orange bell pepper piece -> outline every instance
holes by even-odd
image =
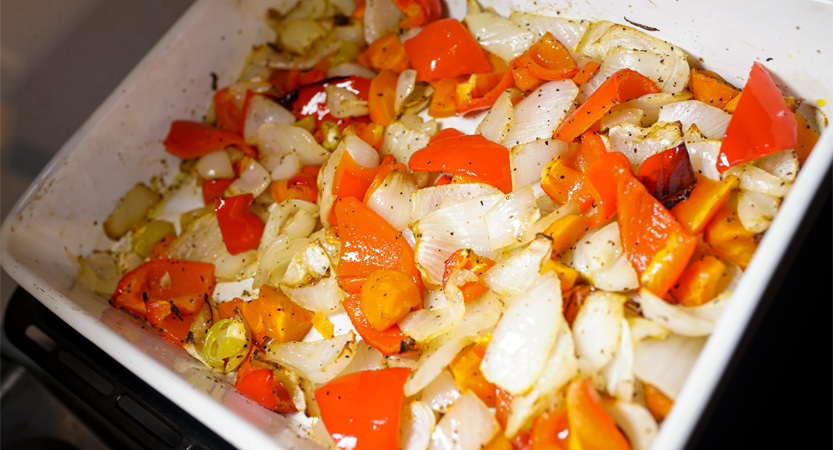
[[[620,180],[634,175],[633,168],[630,162],[624,154],[617,152],[610,152],[600,156],[585,170],[585,175],[589,183],[596,208],[587,225],[590,228],[594,228],[610,220],[617,212],[617,200],[618,184]]]
[[[454,99],[456,112],[461,115],[467,112],[490,108],[501,94],[506,90],[512,87],[513,83],[512,75],[504,61],[499,57],[487,52],[487,57],[492,67],[492,71],[485,73],[477,73],[470,75],[468,80],[456,86]]]
[[[672,296],[681,304],[685,306],[699,306],[713,299],[724,290],[730,281],[729,273],[725,264],[713,256],[707,255],[690,264],[680,277],[677,283],[671,290]]]
[[[471,271],[478,277],[494,266],[495,262],[489,258],[480,256],[470,249],[459,249],[452,254],[446,261],[442,281],[443,288],[444,287],[452,273],[457,270],[463,268]],[[489,290],[478,281],[470,281],[459,287],[463,294],[465,303],[479,297]]]
[[[379,124],[373,123],[353,122],[352,124],[357,136],[370,145],[378,152],[381,148],[384,137],[384,126]]]
[[[568,166],[584,172],[598,159],[608,153],[604,141],[599,133],[595,131],[587,131],[580,136],[580,143],[576,151],[561,155]]]
[[[389,125],[395,118],[395,108],[396,88],[398,77],[392,72],[387,70],[383,70],[370,82],[370,92],[368,100],[369,115],[372,122],[384,126]]]
[[[691,69],[691,74],[689,80],[689,85],[695,100],[701,101],[717,108],[723,108],[734,98],[741,92],[734,88],[713,72],[695,69]]]
[[[554,134],[555,138],[567,142],[571,142],[591,127],[594,123],[600,119],[615,105],[633,98],[652,93],[657,93],[662,90],[650,79],[630,69],[622,69],[612,75],[579,107],[561,124]]]
[[[564,204],[570,201],[574,201],[580,205],[582,213],[586,211],[592,206],[593,198],[589,185],[584,174],[565,163],[564,159],[559,156],[546,165],[542,173],[542,188],[552,199],[561,204]]]
[[[489,342],[487,340],[466,346],[449,364],[449,368],[461,392],[471,391],[479,397],[487,406],[492,407],[496,405],[496,386],[487,380],[480,369],[481,364],[487,347]]]
[[[490,141],[480,135],[461,135],[432,141],[429,145],[413,154],[409,161],[409,166],[413,171],[445,172],[472,177],[478,181],[486,183],[498,188],[505,193],[512,192],[512,184],[508,148]]]
[[[662,422],[670,412],[674,402],[652,385],[644,382],[646,402],[648,410],[658,422]]]
[[[589,61],[581,68],[579,72],[575,74],[572,78],[573,82],[578,86],[582,85],[591,79],[596,73],[600,67],[599,63],[595,61]]]
[[[586,299],[592,291],[590,286],[586,284],[578,284],[563,293],[563,314],[566,321],[571,327],[579,311]]]
[[[578,271],[557,260],[549,259],[544,264],[539,273],[543,274],[548,271],[554,272],[559,278],[561,286],[561,291],[565,293],[574,286],[580,275]]]
[[[317,177],[302,173],[300,173],[290,178],[282,180],[277,180],[271,183],[270,189],[276,204],[288,199],[299,199],[315,203],[318,196]]]
[[[535,77],[542,80],[560,80],[569,78],[576,74],[579,70],[572,56],[564,45],[553,36],[550,32],[546,32],[542,37],[525,52],[513,61],[513,66],[521,67],[527,70]]]
[[[369,324],[378,331],[382,331],[391,327],[422,303],[422,293],[416,284],[410,276],[402,272],[391,270],[377,270],[372,272],[362,286],[360,297],[360,307]]]
[[[404,43],[405,50],[413,68],[417,71],[417,81],[430,81],[475,73],[484,73],[489,71],[491,67],[482,49],[465,27],[458,20],[449,18],[434,21],[427,25],[415,36]]]
[[[321,334],[323,338],[328,339],[332,339],[334,336],[334,326],[330,320],[324,314],[320,312],[316,312],[313,316],[311,320],[313,327]]]
[[[731,261],[743,268],[747,267],[758,245],[760,236],[747,230],[741,223],[737,215],[737,199],[733,195],[723,204],[705,228],[704,237],[706,241],[718,255]]]
[[[369,45],[365,53],[370,68],[378,72],[384,70],[388,70],[398,75],[409,68],[410,64],[404,47],[396,33],[391,33],[379,38]]]
[[[233,310],[246,301],[240,298],[235,298],[230,301],[226,301],[217,305],[217,309],[219,320],[234,318],[235,314]]]
[[[553,244],[552,255],[554,257],[569,249],[589,230],[588,226],[589,218],[585,216],[576,214],[572,214],[559,218],[543,231],[543,233],[553,239]]]
[[[567,395],[567,413],[569,421],[569,449],[600,450],[630,449],[629,443],[616,426],[613,420],[600,403],[600,397],[589,378],[575,380],[569,385]]]
[[[740,183],[736,176],[728,176],[719,181],[714,181],[706,177],[699,176],[695,185],[688,198],[675,205],[670,211],[690,234],[697,234],[701,233],[727,199],[731,191]]]
[[[333,184],[333,193],[337,198],[337,200],[353,197],[357,199],[363,199],[368,189],[371,185],[376,175],[380,169],[380,166],[372,167],[365,167],[357,163],[352,157],[349,152],[345,151],[342,156],[336,168]],[[335,225],[338,219],[334,208],[332,208],[328,219],[329,223]]]
[[[258,298],[238,305],[243,316],[251,329],[254,341],[260,345],[269,339],[279,342],[301,341],[311,329],[313,313],[294,303],[280,291],[268,285],[263,285],[260,289]]]
[[[455,97],[457,86],[463,77],[457,77],[453,78],[445,78],[430,82],[431,86],[435,89],[431,97],[428,113],[432,118],[442,118],[454,116],[456,113]]]
[[[378,330],[372,326],[364,314],[361,309],[361,293],[349,293],[351,289],[345,288],[349,294],[342,304],[353,326],[364,341],[386,355],[406,355],[416,350],[417,348],[415,341],[404,334],[399,327],[395,324],[381,331]]]
[[[698,239],[686,233],[683,228],[672,230],[664,246],[659,250],[650,261],[641,277],[641,284],[647,289],[660,297],[665,297],[666,293],[673,287],[683,273],[697,247]]]
[[[532,442],[531,450],[567,450],[569,446],[570,424],[567,409],[565,408],[554,412],[545,413],[537,417],[534,421],[531,438]]]
[[[514,450],[513,443],[500,432],[498,432],[481,450]]]
[[[404,29],[421,27],[440,18],[442,13],[442,6],[439,0],[393,0],[399,10],[406,14],[406,18],[400,21],[399,27]]]

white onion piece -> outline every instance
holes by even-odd
[[[465,307],[462,295],[445,295],[442,290],[437,289],[429,292],[425,301],[425,307],[419,310],[408,313],[399,323],[401,331],[418,342],[425,342],[449,330],[462,319],[465,313]]]
[[[345,62],[330,68],[327,72],[327,78],[339,77],[356,76],[367,78],[375,78],[377,74],[372,70],[365,67],[359,64],[351,62]]]
[[[420,401],[429,406],[431,410],[442,413],[446,413],[448,409],[462,394],[456,382],[451,373],[447,370],[443,370],[434,380],[421,391],[419,397]]]
[[[572,80],[549,81],[539,87],[514,107],[512,126],[501,143],[508,148],[539,139],[549,139],[560,125],[567,113],[573,106],[573,102],[578,94],[578,89]]]
[[[455,184],[457,183],[438,186],[433,186],[424,188],[412,193],[411,198],[412,203],[411,222],[417,222],[440,208],[443,203],[449,199],[457,202],[494,195],[501,195],[501,191],[493,186],[483,183],[467,183]]]
[[[286,49],[295,54],[302,55],[307,53],[314,42],[326,36],[327,30],[315,20],[309,19],[301,19],[285,23],[279,35],[281,42]]]
[[[313,419],[314,423],[309,427],[309,437],[314,441],[329,449],[334,450],[338,449],[337,445],[328,431],[325,426],[322,419],[319,417]]]
[[[314,217],[318,212],[318,206],[314,203],[297,199],[288,199],[276,205],[271,211],[265,225],[264,231],[261,237],[259,248],[258,259],[262,258],[263,256],[260,250],[265,250],[275,240],[281,235],[290,239],[302,237],[308,237],[314,229],[315,225],[314,220],[311,224],[307,221],[295,222],[294,217],[302,211],[307,215]],[[294,223],[290,228],[286,225],[290,223]],[[303,227],[298,227],[302,223],[306,225]]]
[[[302,238],[290,239],[283,235],[272,241],[268,246],[261,245],[258,249],[258,255],[263,255],[258,257],[258,267],[253,280],[253,288],[260,288],[263,284],[267,284],[278,287],[294,255],[305,248],[311,241],[306,238]]]
[[[491,329],[498,321],[503,311],[503,304],[492,291],[488,291],[476,299],[470,301],[465,304],[466,310],[465,314],[461,321],[451,330],[445,335],[437,338],[430,343],[435,346],[435,342],[441,341],[441,342],[462,337],[474,337],[479,336]]]
[[[261,95],[256,95],[251,98],[246,114],[243,133],[247,143],[254,145],[258,145],[259,126],[265,123],[277,123],[290,125],[296,121],[295,115],[281,105],[265,96]]]
[[[568,202],[542,217],[530,226],[522,239],[523,242],[531,242],[537,235],[545,230],[557,220],[571,214],[577,214],[580,212],[578,204],[574,202]],[[544,194],[545,198],[549,198],[549,195]],[[540,208],[540,200],[538,203]]]
[[[634,372],[637,378],[654,386],[673,400],[678,396],[689,373],[706,342],[706,337],[692,338],[672,334],[667,340],[648,339],[640,342],[636,345],[634,365]]]
[[[777,213],[780,205],[780,199],[769,195],[747,190],[741,190],[738,195],[737,212],[742,225],[749,231],[755,233],[761,233],[767,230],[770,224]]]
[[[271,174],[255,159],[250,159],[248,164],[240,174],[238,178],[233,181],[228,190],[231,195],[239,195],[251,193],[254,197],[258,196],[268,188],[272,181]]]
[[[323,39],[314,43],[310,51],[302,55],[295,55],[289,52],[277,52],[267,45],[258,46],[251,59],[249,64],[264,66],[276,69],[295,69],[306,70],[311,69],[324,58],[333,53],[338,51],[341,43],[333,39]]]
[[[398,25],[404,16],[392,0],[367,0],[366,4],[364,20],[364,32],[366,43],[370,44],[384,35],[394,32],[398,32]]]
[[[440,286],[446,260],[453,252],[462,248],[468,248],[474,250],[477,254],[491,258],[494,254],[489,247],[489,239],[484,216],[504,195],[493,195],[460,202],[452,206],[437,210],[410,226],[416,238],[415,259],[425,281]]]
[[[341,14],[345,16],[350,17],[353,12],[356,8],[355,2],[351,0],[328,0],[329,4],[337,9]]]
[[[436,422],[435,416],[433,412],[424,402],[418,401],[413,401],[403,411],[400,436],[400,448],[403,450],[427,450],[433,433]]]
[[[597,230],[592,230],[579,240],[574,250],[567,250],[562,259],[592,281],[595,287],[605,290],[614,292],[634,289],[639,286],[639,279],[635,271],[628,261],[621,244],[618,222],[613,222]]]
[[[225,246],[215,213],[207,213],[195,220],[175,239],[168,246],[167,251],[169,258],[205,262],[213,262],[228,252]]]
[[[264,353],[267,360],[290,367],[300,375],[315,383],[326,383],[340,373],[349,363],[355,352],[356,346],[355,334],[350,330],[348,333],[330,339],[308,342],[297,342],[273,343],[265,346]]]
[[[548,31],[565,46],[568,50],[572,51],[579,42],[584,34],[590,22],[583,20],[577,20],[519,12],[512,12],[509,19],[516,24],[534,33],[539,40]]]
[[[760,168],[748,163],[734,166],[725,171],[723,175],[736,175],[740,180],[739,188],[773,196],[774,197],[785,197],[791,188],[793,183],[784,180]]]
[[[634,397],[635,383],[635,379],[633,374],[634,354],[634,343],[628,321],[623,318],[621,322],[621,334],[618,347],[615,351],[614,357],[602,370],[606,384],[606,390],[610,395],[622,400],[630,400]]]
[[[407,69],[400,74],[398,78],[395,93],[394,112],[398,115],[402,113],[404,104],[409,97],[413,94],[415,90],[417,73],[416,70],[411,69]]]
[[[799,161],[796,153],[793,149],[788,149],[765,156],[754,161],[753,164],[769,173],[787,181],[791,182],[795,180],[799,167]]]
[[[686,148],[688,152],[693,171],[713,180],[719,180],[723,177],[717,168],[717,162],[720,152],[721,142],[707,139],[700,132],[694,124],[685,133],[684,137]]]
[[[290,125],[273,123],[265,123],[259,127],[258,132],[259,151],[264,154],[270,154],[282,155],[288,153],[295,153],[303,165],[319,165],[324,163],[330,155],[328,151],[318,144],[310,132],[302,128]]]
[[[358,46],[361,47],[365,45],[365,39],[362,21],[357,20],[353,20],[342,26],[334,26],[331,32],[330,37],[340,45],[343,41],[349,41],[354,43]]]
[[[560,281],[551,271],[540,276],[530,288],[507,309],[495,330],[491,341],[486,351],[481,367],[484,376],[490,381],[514,395],[528,392],[545,367],[548,357],[553,347],[561,322],[556,319],[561,315],[562,305]]]
[[[552,240],[544,235],[539,235],[521,252],[502,262],[497,264],[484,273],[482,277],[484,284],[501,297],[506,299],[510,299],[520,296],[538,278],[540,269],[550,257],[552,246]]]
[[[161,197],[158,193],[143,183],[137,183],[123,196],[103,224],[104,231],[108,237],[114,240],[118,240],[132,228],[146,217],[148,213],[159,201]]]
[[[304,248],[293,256],[281,280],[280,287],[291,300],[303,308],[318,312],[329,313],[337,309],[346,295],[339,287],[329,257],[326,252],[317,240],[313,240]]]
[[[658,121],[660,109],[665,105],[677,102],[682,102],[694,98],[690,91],[685,90],[675,93],[667,93],[665,92],[652,94],[648,94],[629,100],[613,107],[610,111],[616,111],[624,109],[640,109],[644,114],[642,126],[648,126]]]
[[[431,137],[430,135],[421,131],[409,128],[399,121],[395,121],[386,128],[381,151],[382,154],[392,154],[397,161],[407,165],[411,156],[414,153],[428,145]]]
[[[344,118],[364,116],[369,113],[368,102],[359,98],[357,94],[345,88],[330,84],[325,87],[327,99],[327,106],[332,116],[336,118]]]
[[[350,363],[339,375],[341,376],[355,372],[369,370],[377,370],[385,368],[385,357],[380,351],[364,341],[358,341],[355,353]]]
[[[327,276],[322,278],[301,286],[295,287],[285,286],[281,283],[281,288],[286,295],[295,303],[309,310],[321,312],[331,312],[337,309],[346,296],[346,294],[339,286],[335,276],[332,272]]]
[[[529,226],[539,218],[540,214],[537,208],[533,189],[527,185],[515,190],[501,199],[484,215],[489,241],[490,250],[497,250],[508,246],[521,240]]]
[[[519,90],[512,88],[502,93],[497,99],[476,129],[476,133],[481,135],[493,142],[500,143],[509,131],[512,122],[514,109],[512,98],[520,94]]]
[[[406,112],[400,117],[399,121],[405,126],[410,129],[422,132],[431,136],[435,135],[438,131],[439,127],[435,120],[423,120],[423,118],[416,114]]]
[[[682,141],[682,132],[679,123],[669,123],[657,122],[649,128],[643,128],[629,124],[622,124],[612,127],[608,133],[610,145],[610,150],[622,153],[629,159],[637,173],[639,167],[648,157],[679,145]]]
[[[689,100],[670,104],[662,106],[657,120],[663,122],[670,122],[681,121],[684,131],[688,129],[692,124],[696,124],[698,128],[707,139],[717,140],[722,139],[731,118],[731,115],[719,108],[714,107],[697,100]]]
[[[535,382],[532,389],[529,393],[513,397],[509,414],[506,424],[505,436],[512,437],[522,428],[534,418],[544,411],[552,402],[552,397],[555,397],[561,388],[578,375],[578,368],[573,339],[569,328],[564,322],[563,317],[557,317],[556,321],[561,322],[555,344],[548,358],[544,369]]]
[[[653,441],[656,436],[659,427],[656,421],[648,409],[640,404],[618,399],[602,398],[602,405],[606,412],[610,415],[614,422],[624,432],[632,450],[649,450]]]
[[[196,167],[197,172],[203,179],[210,180],[220,178],[231,178],[236,176],[230,160],[228,154],[225,150],[220,150],[208,154],[201,157],[197,160]]]
[[[272,85],[270,83],[263,81],[253,80],[251,81],[242,81],[229,85],[229,93],[232,97],[232,99],[236,106],[242,110],[247,96],[250,91],[256,94],[263,94],[268,92],[272,89]]]
[[[215,269],[215,276],[220,279],[229,280],[235,280],[239,281],[245,279],[253,277],[256,271],[257,265],[257,253],[254,249],[234,255],[226,252],[214,261]]]
[[[119,281],[123,274],[119,269],[116,257],[111,253],[95,251],[86,257],[78,256],[76,260],[79,266],[78,275],[79,281],[90,290],[97,294],[111,296],[115,290]]]
[[[451,339],[435,349],[424,352],[420,357],[417,363],[417,367],[409,376],[404,386],[404,390],[405,396],[409,397],[417,394],[437,377],[448,365],[461,350],[472,341],[472,338],[463,336]]]
[[[301,162],[296,153],[286,153],[288,154],[278,155],[266,154],[261,158],[261,162],[266,169],[270,171],[271,178],[274,180],[279,180],[288,179],[299,173],[302,167]]]
[[[413,177],[410,173],[396,169],[388,174],[383,182],[370,195],[365,203],[373,210],[399,231],[407,229],[411,214],[411,194],[418,189]]]
[[[550,138],[548,139],[539,139],[525,144],[521,144],[513,147],[510,152],[510,164],[512,179],[512,184],[515,189],[536,182],[541,179],[544,167],[557,156],[568,151],[569,144],[560,140]]]
[[[643,288],[639,292],[638,301],[645,317],[661,324],[676,334],[692,337],[706,336],[711,334],[717,318],[715,316],[720,314],[726,302],[714,300],[703,305],[695,307],[672,305]],[[703,310],[707,311],[707,314],[703,314]]]
[[[430,450],[481,450],[501,428],[494,416],[480,399],[472,391],[467,391],[449,410],[447,414],[440,420],[431,436]]]
[[[611,360],[619,345],[624,317],[624,304],[627,299],[624,296],[602,291],[594,291],[586,298],[575,319],[572,329],[577,355],[582,366],[589,374],[593,374],[604,366]]]
[[[629,326],[632,338],[635,343],[648,338],[664,340],[670,335],[670,330],[655,322],[641,317],[628,317]]]
[[[626,123],[638,126],[643,126],[647,123],[643,120],[645,115],[642,110],[634,108],[630,108],[628,109],[620,109],[616,111],[613,111],[609,114],[603,117],[600,122],[600,130],[604,131],[614,126]]]
[[[509,62],[519,56],[537,40],[535,34],[496,14],[488,12],[469,13],[465,18],[465,22],[471,35],[483,48]]]

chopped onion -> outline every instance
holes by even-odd
[[[510,164],[512,179],[512,184],[516,189],[536,182],[541,179],[544,167],[557,156],[568,151],[569,145],[563,141],[550,138],[548,139],[539,139],[525,144],[521,144],[513,147],[510,152]]]
[[[678,146],[682,141],[682,132],[679,123],[671,123],[657,122],[649,128],[643,128],[629,124],[622,124],[612,127],[608,134],[610,146],[610,150],[625,154],[633,165],[636,172],[645,159],[664,150]]]
[[[445,295],[443,290],[436,289],[429,292],[425,301],[425,307],[419,310],[408,313],[399,323],[401,331],[418,342],[425,342],[449,330],[462,319],[465,313],[465,307],[462,295]]]
[[[552,246],[552,240],[544,235],[538,235],[524,250],[504,261],[495,265],[482,275],[482,279],[485,285],[503,298],[510,299],[517,297],[524,293],[534,281],[538,278],[540,269],[550,257]]]
[[[414,401],[409,403],[403,411],[400,436],[400,448],[403,450],[427,450],[429,446],[436,422],[436,418],[433,412],[424,402],[418,401]]]
[[[513,397],[509,414],[506,423],[505,436],[510,437],[515,436],[520,429],[525,427],[533,418],[541,414],[553,401],[559,390],[578,374],[578,367],[572,335],[563,318],[559,316],[555,320],[561,323],[558,327],[558,334],[553,348],[549,355],[544,369],[535,382],[532,389],[529,393]]]
[[[370,44],[387,34],[398,32],[398,25],[404,15],[395,4],[392,0],[367,0],[364,16],[364,31],[366,43]]]
[[[623,318],[621,322],[621,334],[618,345],[613,358],[602,370],[606,384],[606,390],[610,395],[622,400],[630,401],[634,397],[635,381],[633,373],[634,355],[634,343],[628,321]]]
[[[427,146],[431,138],[429,134],[407,127],[400,121],[395,121],[386,128],[381,151],[382,154],[392,154],[397,161],[407,165],[411,156],[417,151]]]
[[[306,395],[303,388],[301,386],[302,381],[298,374],[292,371],[282,367],[273,370],[273,377],[285,388],[291,399],[296,409],[300,412],[305,412],[307,408]]]
[[[254,277],[257,267],[257,250],[251,250],[234,255],[227,252],[214,261],[216,277],[222,280],[234,280],[238,281],[249,278]]]
[[[377,76],[376,72],[359,64],[351,62],[345,62],[330,68],[327,72],[327,78],[339,77],[356,76],[373,79]]]
[[[345,118],[363,116],[367,115],[369,111],[367,101],[359,98],[357,94],[345,88],[330,84],[325,87],[327,100],[327,106],[332,116],[336,118]]]
[[[403,112],[403,106],[408,98],[415,92],[417,74],[416,70],[411,69],[407,69],[400,74],[397,80],[395,95],[394,112],[398,115]]]
[[[86,257],[78,256],[76,260],[79,266],[78,275],[79,281],[88,289],[99,295],[112,295],[116,288],[119,281],[123,274],[119,269],[116,257],[110,253],[98,251],[94,251]]]
[[[167,251],[169,258],[212,263],[223,255],[228,253],[224,243],[216,216],[212,211],[201,216],[186,227],[181,234],[168,245]]]
[[[466,16],[465,21],[469,31],[473,37],[483,48],[508,62],[519,56],[537,40],[534,33],[519,26],[511,21],[492,12],[486,11],[484,12],[471,13]]]
[[[196,164],[196,169],[198,173],[203,179],[210,180],[218,178],[232,178],[236,175],[227,152],[224,150],[219,150],[200,157]]]
[[[741,190],[738,195],[737,212],[742,225],[749,231],[755,233],[761,233],[767,230],[771,222],[777,213],[780,205],[780,199],[769,195],[747,190]]]
[[[303,55],[307,53],[314,42],[322,38],[327,35],[327,31],[318,21],[310,19],[295,20],[285,24],[279,36],[284,48],[297,55]]]
[[[610,415],[617,427],[621,429],[627,438],[628,442],[633,450],[649,450],[654,439],[658,431],[658,424],[648,409],[642,405],[621,399],[602,398],[602,405],[606,412]]]
[[[314,43],[310,51],[302,55],[296,55],[289,52],[278,52],[268,45],[263,45],[256,48],[250,61],[251,65],[264,66],[275,69],[294,69],[307,70],[312,68],[325,57],[338,51],[340,47],[340,42],[333,39],[323,39]]]
[[[315,217],[318,212],[318,207],[314,203],[297,199],[288,199],[278,204],[271,210],[268,218],[261,238],[259,250],[268,246],[276,239],[282,235],[287,238],[291,239],[303,237],[308,237],[315,227]],[[263,258],[262,254],[259,251],[258,258]]]
[[[670,330],[659,324],[653,321],[638,316],[636,317],[629,317],[628,320],[633,341],[636,342],[649,338],[662,340],[667,338],[670,334]]]
[[[723,110],[709,105],[703,102],[696,100],[691,100],[673,103],[661,107],[658,119],[661,122],[681,122],[684,131],[688,129],[692,124],[696,124],[698,128],[707,139],[717,140],[722,139],[728,126],[731,116]]]
[[[664,326],[676,334],[693,337],[706,336],[712,333],[717,317],[725,306],[725,301],[714,300],[703,305],[695,307],[672,305],[643,288],[639,292],[637,300],[645,317]]]
[[[480,399],[472,391],[467,391],[452,406],[439,422],[431,436],[431,443],[429,449],[434,450],[481,450],[501,428],[494,416]]]
[[[751,164],[747,163],[734,166],[725,171],[723,175],[736,175],[740,180],[740,188],[780,198],[786,196],[792,186],[792,183],[775,176],[764,170]]]
[[[418,188],[412,175],[406,171],[395,169],[390,172],[379,186],[370,194],[365,203],[373,210],[399,231],[406,230],[411,217],[411,196]]]
[[[421,391],[419,397],[420,401],[429,406],[431,410],[441,413],[446,413],[449,407],[462,395],[458,386],[451,373],[447,370],[443,370],[432,382]]]
[[[350,363],[339,375],[344,375],[355,372],[369,370],[377,370],[385,368],[385,357],[379,350],[363,341],[358,341],[355,353]]]
[[[611,360],[619,345],[624,317],[624,304],[627,299],[624,296],[602,291],[593,291],[585,300],[577,315],[573,324],[572,330],[576,348],[576,352],[583,369],[592,375],[604,366]]]
[[[404,387],[405,396],[410,397],[415,395],[432,382],[448,365],[461,350],[473,340],[468,336],[462,336],[448,340],[437,348],[428,350],[423,353],[418,360],[416,369],[410,373]]]
[[[596,288],[614,292],[635,289],[640,285],[636,272],[628,261],[621,244],[619,226],[617,222],[613,222],[597,230],[589,232],[577,242],[574,250],[568,250],[562,258],[570,265],[592,281]]]
[[[330,313],[337,309],[346,295],[339,287],[327,253],[317,240],[313,240],[304,248],[293,256],[280,283],[281,289],[297,304],[308,310],[325,313]]]
[[[150,210],[157,204],[161,197],[158,193],[143,183],[137,183],[134,187],[129,190],[120,200],[103,224],[103,228],[106,234],[110,239],[117,240],[145,218]]]
[[[228,190],[231,195],[241,195],[251,193],[254,197],[258,196],[268,188],[272,180],[271,175],[256,159],[251,158],[248,164],[240,174],[238,178],[233,181]]]
[[[618,109],[603,117],[600,121],[600,131],[604,131],[614,126],[625,123],[640,126],[645,126],[647,121],[644,120],[645,115],[642,110],[635,108],[629,108],[627,109]]]
[[[474,250],[478,255],[489,257],[494,256],[489,246],[489,239],[484,216],[503,196],[502,194],[478,198],[461,202],[448,207],[439,209],[415,223],[409,226],[416,236],[415,259],[425,281],[431,284],[440,285],[446,260],[454,252],[462,248],[468,248]]]
[[[700,132],[694,124],[685,133],[684,138],[686,148],[688,152],[693,171],[713,180],[720,180],[722,177],[717,168],[717,160],[720,153],[721,142],[707,139]]]
[[[537,279],[532,286],[507,309],[495,330],[491,341],[487,348],[481,367],[484,376],[491,382],[514,395],[528,392],[544,369],[550,352],[553,347],[561,322],[556,319],[561,315],[562,305],[560,281],[552,272],[546,272]]]
[[[542,217],[530,226],[522,239],[522,242],[531,242],[537,235],[545,230],[557,220],[565,216],[572,214],[577,214],[580,212],[579,207],[575,202],[568,202]],[[544,194],[543,196],[549,199],[548,195]],[[540,199],[538,203],[540,210]]]
[[[500,143],[504,138],[508,132],[512,123],[514,108],[512,98],[522,95],[520,91],[515,88],[511,88],[500,95],[492,106],[489,111],[477,127],[476,133],[495,143]]]
[[[258,256],[258,265],[253,282],[253,288],[260,288],[263,284],[267,284],[278,287],[294,255],[302,250],[311,242],[308,238],[302,238],[290,239],[283,235],[272,241],[266,246],[261,245],[258,249],[258,254],[263,256]]]
[[[799,167],[799,161],[795,150],[788,149],[765,156],[754,161],[753,164],[769,173],[787,181],[791,182],[795,180]]]
[[[590,22],[583,20],[576,20],[550,16],[539,15],[521,12],[511,12],[510,19],[516,24],[534,33],[539,40],[546,32],[550,32],[558,40],[569,50],[572,51],[580,41],[586,30]]]
[[[299,173],[302,167],[301,161],[296,153],[287,153],[282,155],[266,154],[261,157],[261,162],[264,167],[271,172],[270,175],[273,180],[281,180],[288,179]]]
[[[273,343],[265,346],[264,353],[267,360],[290,367],[300,375],[315,383],[326,383],[340,373],[349,363],[355,353],[356,345],[355,334],[351,331],[343,335],[311,342],[297,342]]]
[[[296,118],[291,112],[276,102],[263,95],[256,95],[251,98],[246,114],[243,133],[247,143],[254,145],[258,144],[259,127],[265,123],[291,124],[295,122]]]
[[[539,218],[540,214],[537,208],[533,189],[528,185],[516,189],[502,198],[484,215],[489,241],[490,250],[497,250],[508,246],[521,240],[529,226]]]
[[[411,196],[412,207],[411,222],[417,222],[440,208],[443,204],[454,203],[488,196],[501,195],[501,191],[493,186],[483,183],[466,183],[456,184],[427,187],[414,192]]]
[[[654,386],[673,400],[678,396],[689,373],[706,342],[706,337],[692,338],[672,334],[667,340],[658,340],[650,339],[641,341],[636,345],[634,365],[634,372],[637,378]]]
[[[329,449],[338,449],[336,442],[333,439],[329,432],[326,428],[323,421],[320,417],[313,418],[314,422],[309,430],[309,437],[314,441],[324,446]]]
[[[616,111],[624,109],[640,109],[644,114],[642,126],[649,126],[658,121],[660,110],[663,106],[668,104],[690,100],[693,96],[690,91],[685,90],[675,93],[670,93],[664,92],[660,93],[648,94],[629,100],[613,107],[610,111]]]
[[[408,128],[433,136],[437,133],[439,127],[435,120],[423,120],[419,115],[407,112],[400,117],[400,122]]]
[[[258,132],[259,151],[263,154],[283,155],[287,153],[295,153],[303,165],[319,165],[324,163],[330,155],[328,151],[318,144],[310,132],[300,127],[285,124],[271,123],[265,123],[259,127]]]
[[[514,107],[513,120],[509,131],[501,143],[509,148],[539,139],[548,139],[552,137],[555,131],[560,125],[569,110],[573,107],[573,103],[578,93],[578,89],[572,80],[549,81],[539,87]]]

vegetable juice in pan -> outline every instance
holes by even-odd
[[[742,91],[711,72],[691,67],[683,50],[627,25],[516,13],[505,19],[472,3],[464,22],[442,17],[439,0],[331,1],[304,1],[284,15],[272,10],[266,17],[277,38],[254,49],[237,83],[217,89],[204,122],[174,120],[164,141],[164,150],[184,160],[176,187],[160,193],[141,183],[128,192],[103,226],[115,247],[80,258],[79,279],[118,307],[143,320],[266,409],[312,417],[311,438],[334,448],[379,449],[648,448],[691,368],[819,134],[797,110],[801,100],[782,96],[764,65],[753,63]],[[171,222],[164,213],[167,201],[195,186],[202,192],[201,205]],[[464,131],[444,124],[461,115],[478,125]],[[236,295],[219,294],[221,286],[243,286]]]

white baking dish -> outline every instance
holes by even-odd
[[[170,180],[178,169],[178,161],[164,152],[161,142],[172,119],[200,119],[212,95],[212,73],[216,74],[220,86],[231,82],[239,72],[250,46],[272,38],[263,17],[268,0],[200,0],[190,9],[59,152],[10,213],[2,228],[2,266],[14,279],[70,325],[233,445],[242,448],[319,448],[297,437],[290,422],[248,401],[229,388],[200,382],[186,355],[76,283],[76,269],[66,252],[81,254],[111,246],[100,225],[123,194],[137,182],[152,179]],[[514,9],[573,17],[636,22],[660,29],[650,34],[678,45],[707,69],[716,70],[737,86],[742,86],[753,61],[761,61],[790,94],[824,106],[820,108],[829,118],[833,112],[833,6],[822,2],[736,1],[709,0],[662,2],[649,0],[552,2],[515,0],[482,2],[504,13]],[[662,426],[653,448],[682,448],[707,403],[804,214],[833,160],[833,131],[824,133],[763,241],[732,300],[708,342],[672,412]],[[465,2],[455,0],[448,10],[461,19]]]

